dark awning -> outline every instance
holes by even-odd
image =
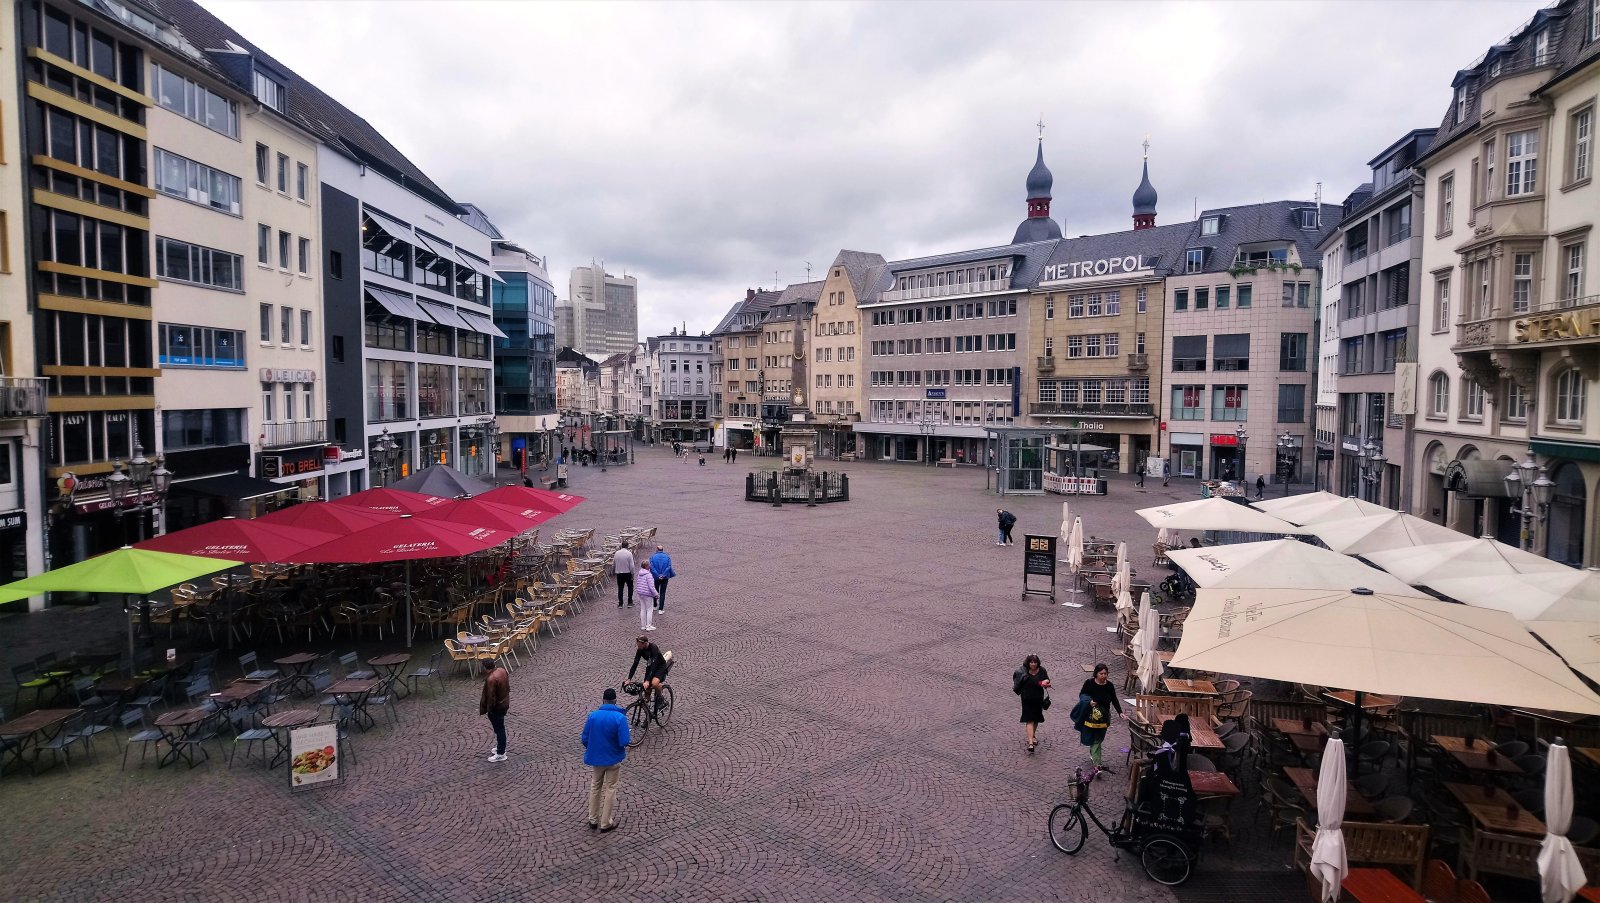
[[[504,280],[495,273],[490,263],[457,248],[456,255],[465,265],[493,281],[504,283]]]
[[[432,320],[440,325],[458,329],[466,329],[471,330],[471,324],[467,323],[454,308],[446,305],[423,300],[419,302],[419,306]]]
[[[184,481],[175,481],[172,485],[173,490],[182,490],[197,494],[236,500],[249,500],[286,492],[298,491],[298,486],[271,482],[240,474],[225,474]]]
[[[476,331],[483,334],[504,338],[508,336],[494,325],[491,318],[475,312],[458,309],[458,314]]]
[[[364,208],[363,212],[375,220],[378,225],[393,236],[414,244],[417,237],[412,228],[384,214],[370,208]]]
[[[419,308],[413,300],[405,295],[372,285],[366,285],[365,290],[367,297],[393,315],[414,320],[427,320],[431,319]]]
[[[1473,459],[1464,461],[1458,460],[1451,461],[1445,468],[1445,486],[1449,491],[1460,492],[1475,498],[1509,498],[1504,481],[1513,463],[1503,460]]]

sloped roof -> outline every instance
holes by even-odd
[[[764,322],[787,321],[796,319],[799,314],[798,308],[805,304],[814,304],[820,298],[823,279],[809,282],[791,284],[784,289],[776,300],[771,303],[769,313]]]
[[[876,253],[841,250],[831,266],[844,268],[851,284],[854,295],[859,299],[866,289],[868,271],[874,266],[881,265],[886,262],[882,256]]]
[[[287,114],[289,118],[330,146],[393,177],[405,187],[428,198],[453,213],[460,213],[464,210],[438,185],[365,120],[237,32],[193,0],[140,0],[168,19],[187,40],[206,51],[222,51],[231,41],[287,79]]]
[[[781,292],[761,290],[756,292],[750,297],[736,301],[711,332],[712,336],[729,332],[743,331],[744,327],[735,328],[735,321],[743,314],[763,314],[778,298]]]
[[[1054,244],[1046,265],[1058,265],[1076,262],[1129,257],[1134,256],[1153,266],[1157,274],[1164,275],[1179,271],[1183,251],[1191,235],[1196,233],[1196,225],[1192,221],[1138,230],[1130,230],[1064,239]]]
[[[466,223],[494,240],[502,241],[506,238],[489,219],[482,209],[473,204],[463,203],[461,207],[464,212],[458,217]]]
[[[1202,210],[1201,219],[1220,214],[1223,218],[1219,234],[1202,236],[1200,222],[1187,224],[1191,231],[1186,248],[1208,247],[1213,250],[1207,259],[1206,272],[1226,270],[1233,262],[1241,245],[1286,240],[1295,243],[1302,265],[1309,268],[1320,268],[1321,254],[1318,248],[1323,238],[1337,227],[1343,211],[1341,205],[1321,204],[1320,228],[1314,229],[1301,229],[1296,219],[1296,210],[1318,207],[1315,202],[1285,200],[1233,207]]]
[[[897,273],[975,262],[1008,258],[1012,260],[1012,289],[1028,288],[1037,283],[1039,274],[1061,239],[1047,241],[1013,244],[889,262],[874,270],[870,291],[867,296],[858,295],[858,304],[876,303],[883,292],[893,287]]]

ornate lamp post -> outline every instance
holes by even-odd
[[[174,475],[164,467],[164,456],[158,455],[153,463],[145,458],[142,446],[136,444],[135,453],[125,473],[123,462],[114,459],[112,473],[105,481],[124,546],[128,543],[124,518],[128,511],[123,505],[131,498],[137,503],[130,507],[137,523],[138,541],[145,540],[144,520],[146,512],[155,512],[159,519]],[[153,641],[153,633],[150,622],[150,600],[146,597],[141,600],[141,635],[148,642]],[[153,528],[159,533],[163,527],[164,519]]]
[[[932,437],[936,431],[937,422],[928,414],[924,413],[917,422],[918,432],[923,438],[924,449],[923,458],[923,466],[929,466],[932,456]]]
[[[381,485],[386,486],[393,481],[393,471],[397,463],[400,448],[385,428],[373,448],[375,460],[378,464],[378,471],[382,479]]]
[[[1248,431],[1245,425],[1241,424],[1236,428],[1235,433],[1239,450],[1239,471],[1237,475],[1238,482],[1243,485],[1247,479],[1246,469],[1247,470],[1246,458]]]
[[[1523,550],[1532,551],[1534,523],[1546,521],[1556,484],[1548,478],[1546,467],[1537,463],[1534,453],[1530,446],[1523,461],[1513,464],[1504,481],[1509,496],[1519,501],[1519,506],[1512,508],[1510,512],[1521,517],[1520,546]]]
[[[1289,494],[1289,484],[1294,472],[1295,458],[1295,447],[1293,437],[1286,432],[1278,436],[1278,467],[1284,488],[1283,493],[1285,497]]]
[[[483,422],[483,427],[487,448],[492,481],[493,486],[498,487],[498,474],[500,455],[499,441],[501,434],[497,420],[491,417]]]
[[[1360,477],[1369,486],[1371,497],[1365,500],[1376,503],[1382,477],[1382,469],[1387,460],[1382,454],[1381,448],[1369,436],[1365,441],[1359,456],[1360,462]]]

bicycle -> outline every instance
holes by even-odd
[[[1079,852],[1086,842],[1088,822],[1092,821],[1115,849],[1137,852],[1145,872],[1153,880],[1167,886],[1178,886],[1189,878],[1198,855],[1188,844],[1174,835],[1156,832],[1144,837],[1134,826],[1132,805],[1126,810],[1120,824],[1114,829],[1103,824],[1089,804],[1089,785],[1100,772],[1099,768],[1092,768],[1087,776],[1081,768],[1074,771],[1074,777],[1068,786],[1073,802],[1058,805],[1052,809],[1048,821],[1048,829],[1052,843],[1061,851],[1070,855]],[[1119,853],[1114,856],[1114,862],[1121,857]]]
[[[662,728],[667,728],[673,710],[674,696],[671,685],[663,683],[654,694],[645,694],[642,682],[624,682],[622,688],[628,695],[637,697],[625,709],[630,731],[629,748],[637,747],[643,741],[652,721]]]

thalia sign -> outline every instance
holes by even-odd
[[[1126,273],[1132,273],[1149,268],[1150,264],[1141,256],[1132,255],[1124,257],[1107,258],[1049,265],[1044,268],[1041,277],[1041,281],[1063,280]]]

